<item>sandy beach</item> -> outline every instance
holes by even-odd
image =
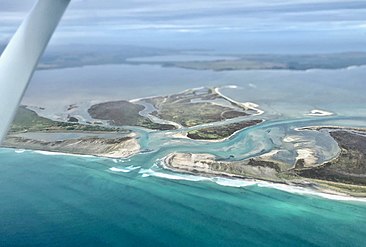
[[[304,114],[308,116],[313,116],[322,117],[335,115],[334,113],[322,110],[316,109],[312,110],[311,109],[310,113]]]

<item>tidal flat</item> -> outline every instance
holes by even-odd
[[[166,144],[173,141],[183,145],[196,142],[197,146],[214,141],[224,146],[226,142],[231,142],[241,133],[247,132],[245,137],[249,139],[247,150],[240,151],[239,145],[234,152],[240,155],[228,154],[224,157],[219,154],[213,155],[212,149],[197,149],[193,152],[162,152],[160,156],[164,161],[161,167],[172,171],[207,176],[218,176],[249,180],[254,179],[289,185],[293,184],[322,192],[361,197],[366,197],[365,164],[364,143],[365,136],[359,133],[364,133],[365,129],[358,130],[350,128],[349,132],[336,129],[329,131],[311,129],[305,123],[339,118],[331,115],[311,115],[304,119],[300,129],[296,124],[302,120],[286,121],[288,130],[283,129],[281,123],[275,128],[277,117],[271,116],[255,103],[237,101],[223,94],[220,89],[229,88],[236,90],[236,86],[231,85],[220,87],[201,87],[185,90],[179,93],[135,99],[129,101],[123,100],[93,104],[84,109],[82,105],[72,104],[65,108],[64,121],[57,121],[40,116],[45,109],[41,107],[33,107],[36,111],[31,110],[24,106],[20,109],[10,135],[4,144],[7,147],[99,156],[113,158],[125,158],[153,151],[151,144],[143,142],[146,137],[157,142],[166,138]],[[91,133],[93,136],[52,141],[34,140],[19,135],[19,133],[34,133],[41,129],[46,133],[68,132]],[[130,133],[121,138],[106,138],[97,135],[102,131]],[[89,116],[89,120],[81,116],[79,111],[85,111]],[[255,135],[256,130],[260,135],[258,139]],[[351,139],[359,142],[350,144]],[[298,134],[289,135],[292,131]],[[169,148],[174,150],[174,146]]]

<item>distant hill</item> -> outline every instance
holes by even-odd
[[[176,67],[189,69],[222,71],[229,70],[264,70],[273,69],[278,70],[282,69],[291,70],[325,69],[337,69],[346,68],[352,66],[357,66],[366,65],[366,52],[345,52],[343,53],[320,54],[300,55],[284,55],[262,54],[246,55],[238,56],[238,59],[232,60],[199,61],[177,62],[168,62],[162,63],[163,66],[170,67]]]
[[[349,52],[320,54],[293,54],[289,55],[285,54],[229,54],[237,59],[223,59],[204,61],[197,60],[191,61],[171,61],[167,62],[161,61],[131,61],[130,58],[171,55],[184,54],[188,51],[181,50],[165,49],[127,45],[99,45],[69,44],[48,47],[37,69],[50,69],[70,67],[77,67],[90,65],[113,64],[155,64],[167,67],[174,67],[198,70],[212,70],[216,71],[233,70],[247,70],[276,69],[297,70],[320,69],[338,69],[356,66],[366,65],[366,52]],[[211,55],[210,51],[190,51],[190,54],[200,54]],[[0,44],[0,53],[4,50],[6,44]]]

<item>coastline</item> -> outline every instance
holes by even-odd
[[[237,134],[242,131],[249,128],[256,126],[265,122],[267,120],[262,120],[262,122],[257,124],[242,128],[237,130],[228,136],[220,139],[195,139],[188,137],[188,133],[187,131],[186,133],[187,135],[182,135],[185,137],[180,137],[180,135],[177,135],[178,138],[184,138],[195,141],[202,142],[216,143],[223,142],[232,138]],[[223,126],[225,126],[224,124]]]
[[[44,154],[53,153],[60,155],[67,155],[71,156],[75,155],[79,156],[109,158],[128,158],[140,152],[140,146],[136,139],[136,135],[134,134],[127,137],[114,139],[94,138],[89,138],[69,139],[61,141],[55,141],[51,142],[28,139],[20,137],[9,137],[6,139],[1,147],[22,150],[28,150]]]
[[[321,126],[323,125],[319,125],[315,126],[311,126],[296,128],[293,130],[298,131],[305,131],[303,130],[318,131],[323,129],[336,130],[342,130],[357,131],[366,132],[366,127],[355,127],[341,126],[331,125],[327,125]]]
[[[264,111],[259,109],[259,105],[256,104],[251,102],[244,102],[244,103],[236,101],[225,95],[220,92],[220,87],[215,87],[214,90],[215,93],[219,95],[219,96],[236,105],[241,108],[243,108],[246,110],[252,110],[258,112],[255,114],[252,115],[254,116],[258,116],[264,114]],[[235,88],[238,86],[233,85],[228,88]]]
[[[229,139],[237,133],[246,128],[251,127],[251,126],[243,127],[245,128],[238,129],[229,135],[221,138],[206,138],[193,138],[189,137],[189,131],[198,131],[207,129],[215,127],[224,127],[228,125],[244,122],[244,120],[240,120],[241,117],[236,117],[239,118],[235,121],[235,118],[222,120],[220,121],[195,125],[193,130],[190,130],[190,127],[185,127],[178,123],[170,120],[159,118],[156,120],[162,121],[166,124],[170,124],[176,127],[176,130],[181,130],[180,132],[176,132],[171,136],[174,138],[181,138],[204,142],[221,142]],[[180,92],[176,93],[177,95],[187,93],[198,90],[207,89],[211,90],[212,94],[215,94],[229,103],[229,104],[234,105],[242,110],[248,110],[255,111],[255,114],[249,114],[252,116],[256,116],[261,115],[265,112],[257,108],[259,107],[257,104],[249,102],[243,103],[238,102],[226,96],[220,92],[218,87],[210,88],[203,86],[202,87],[192,88],[184,90]],[[136,98],[128,101],[132,103],[141,105],[147,107],[142,103],[138,103],[145,100],[157,98],[162,97],[168,97],[171,95],[154,95],[156,96],[151,96]],[[154,120],[158,117],[149,114],[145,116],[149,118],[153,122],[158,123]],[[210,102],[210,104],[215,105],[222,107],[228,107],[225,105],[214,102]],[[228,86],[226,87],[233,88],[238,88],[235,85]],[[262,123],[266,120],[260,119],[261,123]],[[230,120],[234,120],[229,123],[225,122]],[[255,120],[248,120],[251,121],[257,121]],[[260,124],[260,123],[256,123],[255,125]]]
[[[315,196],[331,200],[357,202],[366,203],[366,197],[364,196],[360,197],[356,196],[332,189],[316,187],[313,186],[319,181],[295,181],[291,182],[285,181],[279,182],[262,179],[257,179],[229,174],[215,174],[192,172],[170,168],[166,162],[167,156],[161,159],[160,159],[157,166],[165,170],[173,172],[173,175],[158,172],[151,169],[145,170],[140,167],[128,166],[127,168],[123,167],[122,168],[113,166],[107,169],[113,172],[121,172],[126,173],[140,169],[139,174],[142,174],[142,177],[146,177],[153,176],[165,179],[182,180],[193,181],[191,182],[207,181],[215,183],[221,186],[240,188],[251,186],[255,186],[268,188],[282,191],[293,194],[309,196]],[[4,149],[12,150],[16,153],[30,152],[42,155],[78,157],[85,158],[97,158],[102,159],[104,158],[116,162],[115,158],[95,155],[75,154],[51,151],[47,151],[27,149],[22,149],[6,147],[1,147]]]
[[[226,173],[222,169],[210,170],[208,166],[201,171],[196,167],[190,171],[185,168],[171,166],[168,156],[163,159],[165,164],[162,167],[177,173],[187,173],[195,176],[216,177],[231,179],[237,179],[241,181],[256,181],[256,183],[272,183],[276,186],[281,185],[293,186],[321,193],[340,196],[349,196],[357,198],[366,198],[366,194],[363,187],[357,191],[363,195],[359,195],[341,188],[352,187],[343,183],[335,183],[332,179],[333,172],[343,171],[336,166],[330,172],[325,169],[329,180],[321,180],[321,174],[315,169],[307,169],[310,168],[322,168],[327,164],[317,164],[317,159],[316,155],[311,148],[303,148],[297,150],[296,162],[292,168],[288,170],[282,169],[284,164],[277,163],[270,157],[273,153],[264,154],[241,163],[242,168],[239,167],[239,162],[233,163],[235,167],[233,168],[228,165],[230,161],[215,161],[217,166],[226,165]],[[23,138],[18,138],[18,145],[8,145],[10,147],[30,150],[47,155],[63,155],[89,157],[95,157],[115,159],[118,158],[126,158],[140,153],[140,145],[136,139],[136,135],[134,134],[127,139],[118,138],[109,139],[103,138],[96,138],[67,140],[59,148],[60,142],[51,141],[45,142]],[[220,87],[208,88],[208,91],[216,97],[221,97],[233,105],[239,108],[252,111],[250,115],[254,116],[263,114],[265,112],[259,109],[258,105],[250,102],[242,103],[234,100],[224,95],[220,91]],[[218,143],[229,139],[245,128],[239,129],[228,136],[220,139],[196,139],[188,137],[186,132],[191,128],[187,127],[182,129],[171,132],[166,136],[179,139],[183,138],[204,143]],[[293,128],[297,131],[306,130],[317,130],[327,128],[323,126],[317,127],[311,127]],[[208,126],[217,127],[225,127],[225,120],[206,124]],[[141,100],[158,97],[157,95],[148,97],[130,100],[129,102],[137,103]],[[335,130],[340,129],[344,129],[356,131],[356,128],[346,127],[333,127],[327,127]],[[314,114],[328,114],[328,112],[317,110],[313,110]],[[296,142],[289,136],[284,139],[285,142]],[[193,126],[196,129],[203,129],[205,124]],[[190,92],[195,89],[187,89],[182,92]],[[226,86],[234,89],[238,86]],[[214,156],[209,158],[214,161]],[[366,131],[360,128],[359,131]],[[13,136],[13,140],[17,138]],[[92,143],[88,143],[90,139]],[[338,190],[334,188],[338,186]],[[19,145],[23,142],[24,145]],[[200,87],[199,89],[207,87]],[[232,171],[237,173],[230,173]]]
[[[317,109],[313,109],[315,110],[311,110],[310,113],[304,114],[307,116],[322,117],[331,116],[335,115],[335,113],[323,110]]]
[[[358,193],[345,189],[341,189],[342,186],[349,187],[353,185],[333,182],[299,177],[288,179],[283,179],[279,180],[262,178],[240,175],[214,171],[210,170],[205,160],[200,161],[201,164],[206,165],[206,169],[197,169],[197,165],[193,164],[191,169],[187,169],[186,165],[175,165],[172,164],[172,159],[175,154],[174,153],[164,157],[159,163],[159,166],[163,169],[180,174],[188,174],[194,176],[207,178],[210,180],[220,178],[234,180],[234,184],[240,184],[240,181],[244,183],[243,187],[250,185],[256,184],[259,186],[272,188],[298,194],[317,195],[329,199],[349,201],[353,201],[366,202],[366,193]],[[214,158],[213,154],[205,156],[208,160]],[[243,186],[232,186],[235,187],[241,187]]]
[[[91,158],[99,158],[103,159],[104,158],[109,160],[124,159],[130,158],[133,154],[128,156],[120,157],[116,157],[99,155],[95,154],[96,155],[90,154],[74,153],[70,153],[58,151],[47,151],[34,149],[10,147],[1,146],[0,149],[3,149],[14,150],[14,152],[20,154],[26,152],[30,152],[42,155],[49,156],[68,156],[72,157]]]

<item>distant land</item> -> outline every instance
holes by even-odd
[[[78,67],[92,65],[119,64],[126,64],[135,65],[148,64],[197,70],[212,70],[216,71],[237,70],[297,70],[320,69],[338,69],[356,66],[366,65],[366,52],[345,52],[335,53],[313,54],[249,54],[235,53],[225,54],[215,53],[215,57],[224,57],[206,60],[195,59],[183,61],[179,60],[160,61],[151,59],[148,61],[143,61],[133,60],[133,58],[148,57],[154,58],[155,57],[181,55],[193,55],[209,57],[213,55],[204,50],[196,50],[192,51],[184,50],[165,49],[127,45],[93,45],[76,44],[72,45],[62,45],[49,47],[37,68],[42,70],[47,69]],[[5,45],[0,45],[0,53],[4,49]],[[228,55],[233,58],[227,59]]]
[[[239,59],[231,60],[199,61],[177,62],[169,62],[161,64],[167,67],[176,67],[199,70],[212,70],[216,71],[237,70],[298,70],[321,69],[340,69],[355,66],[366,65],[366,52],[347,52],[345,53],[320,54],[296,55],[257,54],[249,55],[238,55]]]

